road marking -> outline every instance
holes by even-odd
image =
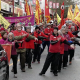
[[[13,64],[12,62],[9,66],[9,67],[13,65]],[[18,62],[20,61],[19,59]]]

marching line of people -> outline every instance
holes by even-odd
[[[66,20],[65,25],[62,26],[61,30],[58,30],[58,28],[56,22],[54,21],[55,22],[46,23],[48,24],[40,23],[39,25],[31,26],[31,24],[30,22],[28,26],[25,26],[25,24],[17,23],[16,26],[14,22],[11,26],[11,29],[9,33],[8,31],[4,29],[4,25],[1,25],[0,30],[0,44],[7,44],[5,45],[9,44],[12,45],[11,52],[11,57],[13,62],[13,66],[11,72],[14,72],[14,78],[17,78],[17,64],[18,56],[20,56],[20,63],[21,71],[24,72],[25,72],[25,65],[28,65],[28,68],[31,69],[32,69],[32,63],[35,63],[37,61],[40,65],[41,56],[47,44],[48,49],[46,50],[48,51],[47,58],[46,58],[42,71],[38,74],[41,75],[45,74],[50,65],[51,65],[51,70],[49,71],[53,72],[54,76],[58,76],[58,72],[61,72],[61,67],[66,68],[68,63],[68,61],[69,61],[70,66],[72,64],[72,60],[74,56],[75,50],[75,46],[76,44],[80,46],[80,41],[76,38],[80,38],[80,36],[76,35],[78,34],[80,30],[79,30],[78,26],[77,26],[73,23],[68,24],[70,23],[67,21]],[[70,56],[69,59],[69,60],[68,60],[68,56]]]

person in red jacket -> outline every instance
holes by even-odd
[[[42,39],[45,39],[49,37],[42,32],[40,32],[40,28],[37,26],[35,29],[34,35],[37,39],[38,37],[38,41],[35,41],[35,47],[34,51],[33,64],[37,58],[38,63],[40,63],[40,59],[41,53],[40,54],[41,49],[42,48],[40,48],[42,43]]]
[[[26,63],[28,63],[28,68],[31,69],[32,69],[31,65],[32,57],[32,51],[30,50],[34,49],[34,40],[35,42],[34,38],[35,38],[33,35],[33,40],[32,40],[28,38],[26,40]],[[26,32],[30,34],[31,34],[31,27],[29,26],[26,27]]]
[[[69,45],[71,44],[67,42],[65,38],[64,38],[58,34],[58,28],[56,27],[55,26],[53,34],[50,36],[50,42],[49,53],[48,54],[45,62],[42,70],[41,73],[38,74],[41,75],[45,74],[45,73],[49,67],[50,63],[53,63],[54,65],[54,67],[53,72],[54,76],[58,76],[57,72],[58,74],[57,69],[58,71],[58,65],[60,53],[60,46],[61,48],[60,43],[62,42],[68,44]],[[72,44],[71,47],[73,47]]]
[[[50,41],[49,42],[50,34],[51,36],[53,32],[53,28],[51,28],[51,24],[49,23],[48,22],[47,27],[44,31],[44,34],[48,36],[49,38],[44,40],[42,43],[43,47],[43,49],[41,49],[41,54],[42,54],[47,44],[47,46],[49,51]]]
[[[21,36],[25,34],[27,36],[24,37],[20,40],[18,40],[19,43],[18,44],[19,46],[17,50],[17,54],[20,54],[20,60],[21,68],[22,72],[25,72],[25,62],[26,56],[25,58],[26,48],[25,44],[26,40],[25,42],[26,38],[28,38],[32,39],[34,38],[30,36],[32,35],[30,35],[26,32],[22,30],[21,29],[21,24],[19,22],[17,25],[17,30],[16,30],[13,32],[14,36]],[[36,38],[33,39],[38,40]]]

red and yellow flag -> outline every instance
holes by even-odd
[[[39,14],[40,16],[42,12],[40,7],[39,0],[37,0],[38,2],[38,4]]]
[[[48,24],[50,22],[51,18],[50,19],[49,9],[48,2],[49,1],[45,0],[45,16]]]
[[[27,0],[25,0],[26,4],[25,5],[25,12],[28,14],[26,15],[30,15],[30,11],[29,6],[27,2]]]
[[[79,11],[79,9],[77,5],[76,4],[75,9],[73,19],[78,15]]]
[[[80,24],[80,11],[77,16],[76,16],[74,20],[75,24]]]
[[[40,21],[41,10],[40,5],[38,0],[36,0],[36,10],[35,15],[36,23],[39,24],[40,23],[39,19]]]
[[[73,16],[72,9],[72,5],[68,8],[68,12],[67,17],[68,19],[73,20]]]

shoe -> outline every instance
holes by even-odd
[[[56,73],[54,73],[54,76],[58,76],[58,74]]]
[[[25,69],[22,69],[22,72],[25,72]]]
[[[53,72],[53,70],[50,70],[50,72]]]
[[[69,62],[69,65],[73,64],[71,63],[73,62]]]
[[[17,78],[17,74],[14,74],[14,78]]]
[[[61,70],[58,70],[58,72],[61,72]]]
[[[30,69],[32,69],[32,67],[27,67]]]
[[[31,62],[34,63],[35,63],[35,61]]]
[[[66,69],[68,67],[63,67],[63,69]]]
[[[25,65],[28,66],[27,62]]]
[[[39,73],[40,77],[41,76],[45,73]]]
[[[38,61],[38,64],[40,64],[40,61]]]
[[[13,68],[11,71],[12,72],[14,72]]]
[[[65,66],[66,67],[68,67],[67,63]]]

